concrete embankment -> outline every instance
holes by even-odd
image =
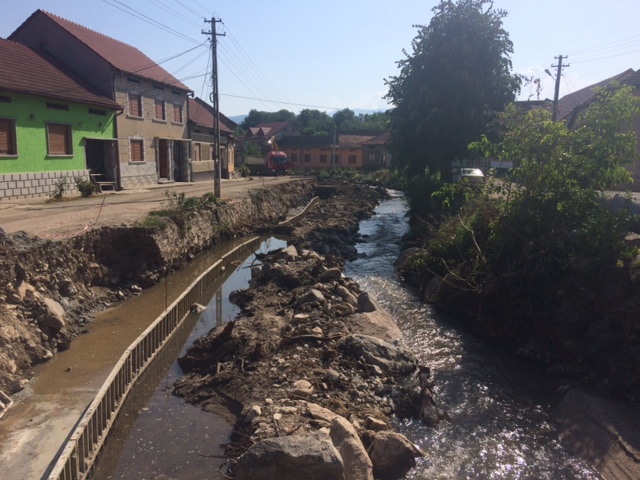
[[[50,358],[57,352],[69,348],[72,338],[83,331],[96,312],[139,292],[142,288],[156,283],[168,272],[179,268],[195,256],[223,239],[240,235],[282,221],[289,210],[305,203],[315,195],[315,182],[305,179],[251,192],[247,198],[219,205],[212,204],[205,208],[180,216],[181,222],[166,220],[159,224],[107,227],[88,230],[85,234],[59,240],[47,240],[22,232],[7,234],[3,230],[0,234],[0,304],[6,304],[0,312],[0,389],[10,395],[23,389],[29,378],[29,368]]]

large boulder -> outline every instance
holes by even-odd
[[[357,358],[361,357],[370,365],[379,366],[387,375],[405,375],[413,373],[417,367],[417,360],[411,351],[401,346],[397,346],[386,341],[372,336],[364,335],[350,335],[342,339],[339,344],[339,348],[342,352],[347,353]]]
[[[330,437],[334,445],[339,452],[343,460],[345,468],[345,479],[352,480],[373,480],[373,465],[353,425],[343,417],[337,415],[333,420],[330,431]]]
[[[261,441],[253,445],[239,458],[235,470],[236,480],[345,480],[344,466],[342,458],[326,434],[312,434],[277,437]]]
[[[395,432],[385,431],[377,432],[374,438],[369,451],[369,455],[373,465],[374,473],[377,479],[384,480],[397,480],[404,477],[410,469],[415,467],[415,458],[419,453],[413,444],[404,436]]]

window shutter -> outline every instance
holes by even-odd
[[[138,95],[129,93],[129,115],[136,117],[142,117],[141,106],[141,97]]]
[[[12,121],[8,119],[0,119],[0,155],[7,155],[14,154],[15,150],[13,144],[13,136]]]
[[[131,162],[143,162],[143,140],[131,140],[130,144],[131,152]]]
[[[64,155],[71,154],[70,147],[70,139],[68,138],[70,134],[70,128],[68,125],[54,124],[47,124],[48,133],[49,153],[51,155]]]
[[[183,123],[182,116],[182,106],[178,104],[174,104],[173,107],[173,122],[176,123]]]
[[[155,119],[162,120],[166,119],[165,118],[165,113],[164,102],[165,101],[156,99],[154,102],[155,111],[154,115]]]

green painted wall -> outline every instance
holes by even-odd
[[[76,170],[86,169],[84,142],[84,138],[114,138],[114,111],[104,108],[22,95],[0,91],[0,96],[12,98],[10,103],[0,102],[0,118],[10,118],[16,121],[17,158],[0,156],[0,174]],[[73,155],[62,157],[48,157],[47,146],[46,123],[70,124],[72,128]],[[47,107],[47,103],[68,105],[69,111],[55,110]],[[106,112],[105,116],[88,113],[90,108]]]

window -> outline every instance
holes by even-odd
[[[194,145],[193,160],[195,161],[199,161],[202,159],[201,152],[201,144],[199,143],[195,143]]]
[[[320,163],[327,163],[327,155],[325,154],[320,154]]]
[[[154,99],[154,119],[157,120],[166,121],[165,103],[162,99]]]
[[[130,141],[130,162],[144,162],[144,140],[132,139]]]
[[[182,105],[178,104],[174,104],[173,107],[173,117],[172,121],[175,123],[182,124],[183,120]]]
[[[304,156],[304,162],[306,163],[310,163],[311,161],[311,154],[307,153],[305,153]]]
[[[48,155],[72,155],[72,134],[71,125],[59,124],[55,124],[51,123],[46,125],[47,131]]]
[[[47,102],[46,105],[47,108],[55,110],[65,111],[69,111],[69,107],[68,105],[52,103]]]
[[[142,116],[142,98],[140,95],[133,93],[128,93],[128,114],[129,116],[141,118]]]
[[[12,101],[11,97],[9,96],[4,95],[0,95],[0,103],[11,103]]]
[[[357,155],[348,155],[348,163],[351,164],[356,164]]]
[[[15,126],[15,121],[10,119],[4,119],[0,118],[0,156],[4,156],[17,155],[16,133]]]
[[[369,163],[371,164],[375,163],[376,158],[376,154],[374,153],[369,153],[368,160],[369,158]]]
[[[88,112],[89,112],[90,115],[105,116],[106,116],[106,111],[104,110],[97,109],[93,108],[89,108]]]
[[[292,153],[291,156],[291,162],[295,164],[299,163],[298,162],[298,154],[296,153]]]

